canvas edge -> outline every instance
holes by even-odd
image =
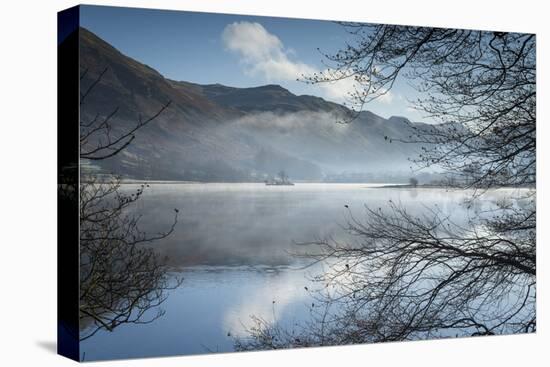
[[[58,185],[57,238],[57,353],[72,360],[80,361],[79,322],[79,209],[77,200],[69,200],[61,194],[62,185],[72,185],[75,189],[79,183],[79,130],[77,122],[79,118],[79,42],[80,6],[75,6],[58,12],[57,17],[57,88],[57,181]]]

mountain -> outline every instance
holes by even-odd
[[[398,172],[407,175],[410,164],[407,158],[416,156],[419,147],[412,144],[390,143],[387,136],[399,141],[411,134],[409,121],[401,117],[383,118],[367,111],[361,113],[352,123],[344,124],[335,122],[351,113],[346,107],[314,96],[296,95],[278,85],[267,85],[248,88],[238,88],[216,84],[202,85],[186,81],[169,80],[152,68],[123,54],[88,30],[80,28],[81,93],[87,95],[81,107],[81,124],[108,116],[116,110],[109,123],[114,135],[131,130],[140,120],[155,115],[166,102],[171,101],[170,106],[148,125],[137,131],[131,144],[120,153],[108,159],[83,163],[87,172],[113,173],[137,179],[212,181],[259,181],[284,169],[292,180],[321,180],[328,175],[337,175],[346,172],[381,173]],[[92,145],[101,142],[100,137],[88,143]]]
[[[278,85],[267,85],[249,88],[240,88],[230,87],[219,84],[201,85],[188,82],[173,82],[179,85],[186,86],[203,95],[212,101],[222,106],[232,108],[249,113],[254,112],[267,112],[288,113],[301,111],[326,112],[339,111],[343,113],[349,112],[345,107],[318,97],[306,95],[296,96],[286,89]]]

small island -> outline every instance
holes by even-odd
[[[278,174],[276,178],[271,178],[265,181],[266,186],[294,186],[294,183],[290,182],[288,176],[284,170],[281,170]]]

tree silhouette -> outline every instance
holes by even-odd
[[[163,111],[169,107],[172,101],[168,101],[152,116],[144,120],[140,116],[138,122],[131,128],[115,134],[112,128],[112,121],[120,109],[117,107],[105,116],[95,115],[95,117],[87,121],[80,121],[80,158],[91,160],[103,160],[115,156],[129,146],[135,138],[135,133],[156,119]],[[85,106],[86,99],[93,90],[100,82],[109,69],[105,68],[88,86],[80,95],[80,105],[81,109]],[[82,83],[84,79],[88,74],[90,69],[86,69],[81,73],[80,80]]]
[[[348,78],[355,80],[356,88],[349,96],[354,108],[349,124],[367,103],[389,92],[398,78],[405,78],[419,93],[413,105],[427,116],[441,123],[425,127],[410,123],[411,133],[406,141],[387,139],[391,143],[421,143],[421,155],[410,158],[419,168],[436,167],[446,173],[446,186],[474,189],[467,206],[473,204],[494,187],[525,187],[507,202],[498,203],[488,212],[470,217],[465,225],[456,223],[435,207],[420,215],[413,215],[403,206],[390,202],[386,208],[366,208],[365,218],[355,218],[351,212],[347,230],[358,238],[358,243],[339,243],[329,239],[303,244],[313,246],[306,257],[327,264],[329,270],[313,279],[323,286],[313,294],[320,306],[313,314],[313,320],[297,330],[285,330],[257,319],[249,337],[236,341],[236,348],[242,350],[405,340],[440,337],[531,332],[536,331],[536,210],[534,185],[536,181],[536,92],[535,35],[529,34],[401,26],[341,23],[355,39],[335,54],[324,54],[330,70],[305,77],[308,83],[325,83]]]
[[[80,233],[80,340],[88,339],[101,330],[111,331],[119,325],[130,323],[138,324],[152,322],[165,313],[157,307],[167,298],[166,290],[172,289],[181,283],[181,279],[171,277],[166,263],[149,244],[168,236],[173,232],[177,219],[178,210],[175,211],[174,220],[165,231],[155,234],[144,233],[139,227],[139,216],[131,214],[131,208],[141,197],[148,184],[142,184],[135,192],[128,192],[121,189],[121,179],[115,176],[103,179],[87,174],[82,174],[78,188],[71,189],[74,193],[78,192]],[[112,121],[118,111],[118,107],[106,116],[97,115],[89,121],[80,121],[80,158],[88,160],[103,160],[114,156],[124,150],[134,139],[137,132],[157,118],[171,103],[167,102],[152,116],[144,120],[140,118],[133,128],[113,131]],[[102,77],[110,70],[106,68],[95,76],[86,88],[81,87],[80,106],[85,109],[86,98],[100,85]],[[87,68],[81,75],[81,84],[90,73]]]

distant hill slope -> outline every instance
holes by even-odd
[[[346,172],[407,172],[410,164],[406,158],[416,156],[418,147],[412,144],[389,143],[384,137],[405,138],[411,134],[406,119],[397,117],[385,119],[370,112],[362,112],[351,124],[337,124],[338,118],[350,112],[344,106],[313,96],[297,96],[277,84],[248,88],[236,88],[218,84],[202,85],[184,81],[169,80],[152,68],[124,55],[88,30],[80,28],[81,89],[82,93],[96,81],[103,70],[107,70],[87,98],[81,109],[82,120],[88,121],[97,115],[106,116],[118,107],[112,126],[115,132],[130,129],[139,119],[154,115],[165,102],[171,101],[170,107],[148,126],[138,131],[136,138],[122,153],[102,161],[92,162],[91,169],[104,173],[113,173],[137,179],[214,181],[257,181],[284,169],[293,180],[321,180],[325,175]]]
[[[314,96],[306,95],[296,96],[281,86],[273,84],[248,88],[242,88],[230,87],[219,84],[202,85],[186,82],[175,82],[177,85],[186,86],[201,94],[220,105],[225,107],[229,107],[248,112],[260,112],[264,111],[286,113],[303,111],[328,112],[339,111],[346,114],[349,111],[343,106]]]

